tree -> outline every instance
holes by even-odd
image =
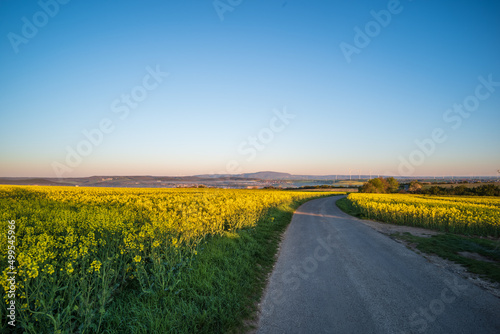
[[[365,183],[362,188],[362,192],[381,193],[386,193],[388,186],[388,184],[386,180],[382,178],[374,178]]]
[[[359,192],[366,193],[376,193],[380,191],[377,191],[377,187],[373,184],[375,183],[369,181],[369,182],[362,184],[364,185],[360,188]]]
[[[499,187],[492,184],[488,184],[486,185],[482,185],[476,188],[475,191],[476,195],[483,196],[500,196],[500,189]]]
[[[412,180],[410,184],[408,190],[413,193],[420,193],[422,189],[422,184],[419,182],[415,180]]]
[[[433,195],[446,195],[447,193],[446,188],[437,186],[432,186],[424,190],[423,193]]]
[[[388,193],[397,192],[399,189],[399,182],[395,178],[391,177],[384,179],[383,177],[379,177],[369,180],[368,182],[364,183],[362,187],[360,188],[360,192],[367,193]]]
[[[390,177],[386,180],[389,185],[388,192],[392,192],[393,193],[398,191],[399,187],[399,183],[394,177]]]

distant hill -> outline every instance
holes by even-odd
[[[284,173],[269,171],[261,171],[263,172],[247,173],[239,175],[240,177],[247,178],[265,180],[282,180],[289,179],[292,175],[288,173]]]
[[[41,178],[0,178],[0,184],[9,185],[31,185],[50,186],[54,186],[58,185],[65,186],[71,186],[72,184],[64,182],[55,182],[49,179]]]
[[[211,174],[197,175],[198,177],[209,178],[220,178],[227,177],[247,179],[264,180],[332,180],[346,178],[350,177],[347,175],[295,175],[288,173],[277,172],[271,171],[261,171],[261,172],[238,174]]]
[[[326,175],[322,176],[314,175],[295,175],[288,173],[269,171],[259,171],[261,172],[238,174],[210,174],[187,176],[95,176],[76,178],[5,178],[0,178],[0,184],[11,185],[27,185],[68,186],[79,186],[128,187],[157,187],[182,185],[183,186],[193,186],[197,184],[206,184],[226,186],[229,183],[243,183],[248,186],[248,182],[285,181],[308,181],[315,180],[320,181],[340,179],[349,177],[344,175]]]
[[[130,176],[96,176],[76,178],[8,177],[0,177],[0,184],[11,185],[69,186],[96,187],[133,187],[156,188],[186,188],[202,186],[206,187],[227,188],[263,188],[268,186],[281,187],[294,187],[326,185],[336,185],[343,186],[354,185],[375,176],[367,175],[296,175],[288,173],[269,171],[262,171],[253,173],[233,174],[209,174],[189,176],[150,176],[146,175]],[[419,177],[420,181],[427,181],[431,183],[439,182],[456,182],[459,177],[437,180],[424,177]],[[417,177],[397,177],[401,180],[410,179],[417,179]],[[491,182],[496,177],[484,177],[483,179]],[[469,178],[463,178],[469,182],[476,181]]]

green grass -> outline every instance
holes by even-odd
[[[444,234],[434,235],[430,237],[420,237],[414,236],[409,233],[402,234],[398,233],[391,235],[391,237],[404,240],[408,242],[416,244],[416,248],[423,253],[434,254],[457,263],[464,265],[470,272],[478,274],[493,281],[500,283],[500,240],[494,240],[470,237],[452,234]],[[457,253],[462,252],[476,253],[494,262],[487,262],[469,258]]]
[[[303,200],[290,205],[270,210],[267,217],[255,227],[209,238],[198,247],[198,257],[178,276],[182,278],[173,291],[139,295],[133,287],[118,296],[112,303],[107,311],[110,315],[105,321],[104,333],[213,333],[244,332],[248,326],[244,323],[255,316],[256,306],[261,297],[266,281],[267,275],[272,269],[281,234],[290,222],[295,209],[308,200]]]
[[[366,219],[366,217],[362,214],[360,210],[358,209],[345,197],[338,200],[336,202],[337,207],[341,209],[343,212],[361,219]]]

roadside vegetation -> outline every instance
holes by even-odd
[[[337,200],[336,203],[337,207],[338,207],[344,212],[352,216],[362,219],[367,219],[367,218],[351,201],[346,198],[348,197],[344,197]]]
[[[0,186],[0,229],[7,232],[9,221],[15,221],[15,259],[12,263],[16,271],[16,330],[20,333],[208,333],[229,332],[243,327],[245,319],[251,318],[264,286],[267,273],[271,270],[281,233],[289,223],[295,209],[307,200],[332,195],[328,193],[291,192],[260,190],[99,188],[37,187]],[[10,270],[6,248],[0,253],[1,272],[4,279]],[[0,309],[1,319],[6,319],[7,309],[4,301]],[[7,246],[7,233],[0,233],[0,243]],[[5,293],[10,287],[3,278],[2,285]],[[2,321],[1,333],[7,330],[6,322]]]

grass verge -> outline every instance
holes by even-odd
[[[437,255],[441,257],[462,265],[466,267],[470,272],[478,274],[493,281],[500,283],[500,240],[492,240],[481,238],[470,237],[452,234],[444,234],[434,235],[430,237],[420,237],[414,236],[409,233],[397,233],[391,235],[391,237],[402,240],[415,245],[418,250],[424,253]]]
[[[337,207],[341,209],[344,212],[355,217],[362,219],[366,219],[366,218],[347,198],[347,196],[336,201],[336,203]]]
[[[270,210],[266,217],[253,228],[230,232],[223,236],[208,237],[199,247],[198,255],[189,268],[179,276],[183,279],[176,286],[175,290],[151,294],[138,294],[133,289],[118,296],[110,306],[104,332],[109,333],[212,333],[243,332],[249,328],[244,323],[244,319],[250,319],[254,316],[257,304],[265,287],[267,275],[272,269],[281,235],[291,220],[294,210],[308,200],[302,200]]]

